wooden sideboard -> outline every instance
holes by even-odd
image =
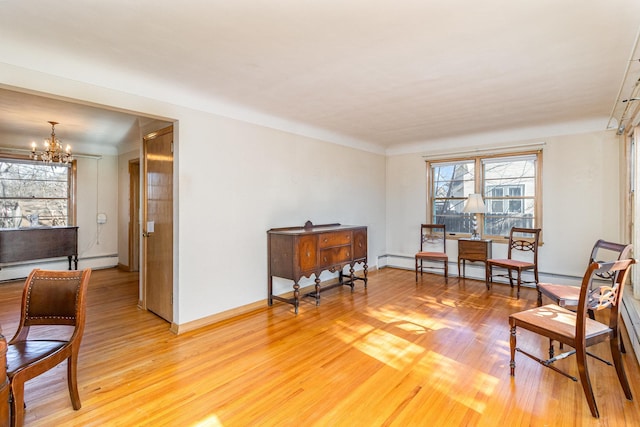
[[[350,286],[353,291],[356,280],[362,280],[366,289],[367,281],[367,227],[336,224],[313,225],[309,220],[303,227],[274,228],[268,231],[268,302],[271,307],[274,299],[292,304],[297,315],[300,301],[299,281],[303,277],[310,277],[315,274],[315,291],[304,295],[314,297],[318,306],[320,301],[320,273],[324,271],[339,272],[338,282],[328,286],[323,287],[323,290],[345,285]],[[273,294],[273,277],[280,277],[294,281],[292,298],[287,298]],[[358,263],[364,263],[363,277],[357,277],[354,273],[354,266]],[[343,272],[346,265],[350,265],[349,274],[345,279]]]
[[[69,270],[72,270],[72,259],[77,270],[78,258],[77,242],[78,240],[78,226],[66,226],[64,227],[40,227],[9,229],[4,229],[0,230],[0,264],[68,256],[69,264]]]

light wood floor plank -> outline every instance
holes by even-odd
[[[490,292],[479,281],[450,278],[447,286],[440,276],[426,274],[416,285],[414,272],[387,268],[371,273],[367,291],[360,282],[352,294],[348,288],[326,291],[318,308],[310,298],[304,300],[296,317],[290,305],[281,303],[214,325],[174,336],[168,324],[153,314],[137,309],[137,275],[113,269],[94,271],[89,288],[87,325],[80,355],[78,381],[83,408],[73,412],[66,387],[66,366],[60,366],[26,384],[26,426],[300,426],[627,426],[640,421],[640,370],[629,344],[624,358],[635,401],[626,401],[614,369],[592,359],[588,362],[602,419],[592,419],[580,385],[518,354],[515,379],[509,376],[509,313],[535,306],[536,291],[524,288],[519,301],[509,286],[496,284]],[[10,339],[17,325],[22,282],[0,284],[0,321],[4,335]],[[517,344],[544,355],[548,341],[522,330]],[[559,361],[557,366],[577,375],[574,358]],[[594,346],[596,354],[609,358],[608,344]]]

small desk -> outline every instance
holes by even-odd
[[[465,274],[466,261],[479,262],[485,263],[485,268],[487,259],[492,258],[492,240],[488,239],[477,240],[466,238],[458,239],[458,275],[464,278]],[[463,263],[462,274],[461,276],[460,265],[461,259]]]

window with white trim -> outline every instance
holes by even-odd
[[[447,232],[460,236],[470,235],[472,216],[463,212],[466,200],[471,193],[481,194],[486,207],[485,215],[478,215],[479,230],[483,236],[489,237],[506,236],[512,227],[540,228],[542,223],[541,213],[540,162],[541,152],[512,155],[480,156],[472,158],[431,161],[427,161],[428,173],[428,222],[446,224]]]
[[[46,163],[23,160],[2,158],[0,162],[0,228],[16,228],[34,226],[62,226],[73,225],[73,200],[72,193],[74,174],[74,170],[71,164]]]

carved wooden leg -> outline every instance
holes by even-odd
[[[353,292],[355,287],[355,278],[356,280],[354,266],[352,265],[350,265],[350,278],[351,282],[350,284],[351,292]]]
[[[510,363],[510,375],[513,376],[515,375],[515,365],[516,367],[515,360],[516,338],[516,327],[514,324],[513,320],[510,319],[511,328],[510,329],[510,358],[511,356]]]
[[[365,289],[367,288],[368,278],[367,279],[368,267],[366,261],[365,262],[363,267],[364,275],[364,285]]]
[[[418,281],[418,277],[419,263],[421,264],[421,260],[420,262],[416,256],[415,263],[415,278],[416,282]]]
[[[518,269],[517,272],[517,298],[518,300],[520,295],[521,277],[521,270]]]
[[[298,314],[299,302],[299,290],[300,286],[299,286],[298,282],[295,282],[293,286],[294,290],[294,310],[295,314]]]
[[[317,307],[320,303],[320,280],[319,276],[316,276],[314,282],[315,280],[315,293],[316,305]]]

